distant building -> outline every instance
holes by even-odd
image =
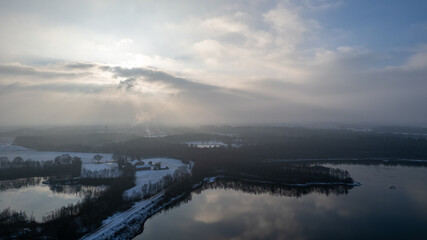
[[[134,164],[135,167],[137,171],[147,170],[151,170],[152,168],[152,166],[144,163],[145,162],[138,162]]]

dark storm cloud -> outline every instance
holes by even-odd
[[[120,82],[118,88],[125,88],[129,90],[133,88],[137,85],[137,81],[144,81],[150,83],[157,83],[164,84],[173,89],[181,91],[178,95],[186,99],[198,102],[206,102],[212,105],[224,106],[233,102],[241,102],[242,104],[246,101],[252,101],[256,99],[261,100],[271,99],[272,97],[265,94],[259,93],[252,91],[247,91],[243,89],[228,88],[196,82],[185,78],[177,77],[165,72],[148,68],[128,68],[104,66],[100,66],[99,68],[104,71],[112,72],[115,77],[129,78],[128,79]]]
[[[130,69],[119,67],[101,66],[100,69],[111,72],[117,77],[130,78],[140,79],[147,82],[154,83],[159,83],[164,84],[176,89],[184,91],[188,90],[189,91],[193,90],[200,91],[205,91],[220,90],[221,88],[216,86],[195,82],[184,78],[176,77],[168,73],[162,71],[145,68],[130,68]]]

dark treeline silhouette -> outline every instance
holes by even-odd
[[[231,189],[247,193],[256,194],[268,194],[276,196],[295,197],[300,197],[307,194],[314,193],[318,193],[327,195],[332,194],[338,195],[347,194],[348,192],[354,186],[342,185],[328,185],[292,186],[287,186],[279,184],[258,183],[256,182],[226,178],[219,178],[212,182],[206,183],[193,192],[200,193],[205,190],[210,189]]]
[[[304,164],[292,164],[270,163],[266,163],[262,164],[257,164],[250,167],[245,167],[241,173],[238,169],[231,170],[216,171],[222,175],[233,177],[241,177],[248,180],[261,181],[267,181],[279,184],[296,184],[319,183],[353,183],[353,180],[348,172],[349,171],[339,169],[322,166],[315,166]]]
[[[68,154],[64,154],[56,157],[54,160],[42,161],[24,160],[20,157],[16,157],[13,161],[8,160],[7,157],[1,157],[0,162],[0,180],[14,179],[21,178],[37,177],[52,176],[80,176],[80,174],[82,163],[81,159],[77,157],[72,157]]]
[[[187,161],[192,161],[196,163],[193,169],[194,176],[200,178],[218,173],[222,171],[230,175],[242,175],[275,178],[279,181],[297,182],[302,183],[310,181],[330,181],[344,180],[348,177],[343,176],[337,177],[329,170],[325,173],[324,169],[285,163],[264,163],[268,160],[276,160],[306,158],[385,158],[396,159],[400,158],[419,159],[427,158],[427,142],[425,138],[403,136],[390,134],[364,133],[340,130],[311,129],[278,127],[238,127],[229,129],[233,135],[237,133],[239,141],[243,144],[239,147],[226,147],[200,148],[186,144],[186,140],[209,139],[209,134],[197,134],[193,133],[155,138],[139,138],[122,142],[108,143],[101,146],[91,146],[99,152],[112,152],[118,154],[125,154],[133,158],[150,157],[174,157]],[[21,145],[35,143],[42,142],[38,137],[17,137],[17,143]],[[232,140],[234,135],[223,136],[215,134],[210,134],[213,139]],[[61,145],[52,145],[54,149],[49,150],[61,150]],[[49,142],[48,137],[42,137],[45,142]]]
[[[0,239],[6,236],[10,236],[10,238],[19,239],[25,239],[25,235],[28,234],[29,229],[34,229],[37,225],[34,220],[34,217],[28,217],[25,212],[19,212],[8,208],[0,211]]]
[[[300,159],[298,160],[287,160],[283,161],[277,160],[272,162],[285,162],[289,164],[295,163],[296,164],[301,164],[301,163],[309,165],[320,164],[343,165],[343,164],[348,165],[356,165],[379,166],[395,166],[418,167],[427,167],[427,160],[394,159],[389,159],[391,160],[385,159],[333,159],[335,160],[327,159]]]
[[[235,175],[249,177],[254,177],[272,179],[279,181],[286,181],[289,183],[303,183],[317,181],[324,181],[331,182],[340,181],[351,182],[352,180],[347,173],[320,167],[315,167],[306,165],[277,163],[272,162],[268,163],[263,161],[270,155],[266,152],[264,157],[255,154],[257,146],[249,146],[237,148],[222,147],[210,148],[201,148],[189,146],[181,144],[174,144],[156,139],[141,138],[123,143],[117,143],[110,145],[104,147],[108,150],[115,152],[124,152],[131,156],[146,157],[166,156],[179,158],[187,162],[191,161],[195,162],[193,169],[194,178],[199,179],[220,173],[230,175]]]
[[[84,142],[74,137],[72,142],[68,137],[64,135],[65,140],[61,140],[59,136],[20,136],[15,139],[16,143],[23,146],[41,150],[69,151],[133,153],[137,155],[154,156],[191,156],[192,148],[184,142],[188,141],[219,140],[227,143],[237,140],[243,145],[237,150],[242,153],[248,153],[252,156],[261,159],[324,158],[334,158],[345,157],[363,158],[370,157],[423,159],[427,159],[427,138],[410,135],[400,135],[388,133],[362,132],[356,132],[345,130],[317,129],[282,127],[229,127],[225,129],[238,137],[227,136],[215,134],[199,133],[194,133],[152,138],[138,138],[125,141],[114,141]]]
[[[51,133],[47,132],[35,132],[29,131],[32,136],[26,136],[18,135],[15,140],[18,145],[25,146],[42,151],[49,151],[54,149],[58,149],[55,151],[62,151],[69,152],[67,151],[80,152],[95,152],[99,147],[108,143],[119,141],[125,141],[130,139],[134,137],[121,133],[88,133],[72,131],[59,131],[55,133]]]
[[[265,160],[274,160],[308,158],[375,158],[398,159],[402,158],[419,159],[427,159],[427,139],[389,134],[363,133],[340,130],[318,130],[298,128],[266,127],[243,127],[241,128],[232,128],[234,132],[239,135],[242,146],[237,148],[229,147],[201,148],[190,146],[182,142],[175,142],[170,139],[185,139],[184,136],[171,136],[160,138],[140,138],[124,142],[104,145],[101,150],[105,152],[122,152],[139,157],[146,157],[167,156],[195,162],[193,170],[195,177],[203,177],[216,174],[223,171],[229,174],[242,174],[260,176],[273,176],[283,180],[292,182],[324,180],[337,181],[331,172],[324,173],[322,168],[308,168],[309,164],[302,166],[281,162],[267,164]],[[289,174],[296,177],[284,179],[281,177]],[[346,175],[339,178],[346,179]]]

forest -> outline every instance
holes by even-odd
[[[69,150],[74,151],[89,149],[93,151],[126,155],[133,159],[137,158],[160,157],[172,157],[180,159],[186,162],[191,161],[195,163],[193,170],[194,179],[200,179],[204,177],[219,174],[234,176],[242,176],[293,183],[320,181],[333,182],[339,181],[346,182],[352,182],[351,178],[344,173],[339,173],[312,166],[316,162],[284,161],[285,160],[312,159],[346,159],[350,158],[363,159],[368,158],[372,159],[381,158],[390,160],[413,159],[425,159],[427,155],[427,139],[421,135],[398,135],[390,133],[366,132],[357,132],[348,130],[332,129],[315,129],[292,127],[231,127],[215,128],[211,127],[198,131],[181,132],[180,134],[149,138],[134,136],[133,139],[113,142],[102,141],[106,144],[92,143],[88,140],[86,145],[78,145],[78,136],[66,137],[61,140],[58,135],[32,136],[20,136],[16,138],[16,143],[23,146],[40,150],[45,149],[59,151]],[[220,141],[226,144],[218,147],[202,148],[186,143],[189,141],[205,141],[208,140]],[[232,147],[231,143],[239,143],[239,147]],[[106,133],[106,138],[111,140],[111,136]],[[227,133],[218,134],[222,131]],[[99,138],[99,134],[95,135]]]
[[[288,159],[311,158],[376,158],[380,157],[395,159],[399,158],[420,159],[427,157],[427,138],[423,135],[402,135],[385,132],[356,132],[348,130],[332,129],[315,129],[291,127],[225,127],[217,129],[204,129],[199,132],[181,130],[180,134],[148,138],[135,135],[131,135],[126,138],[121,136],[116,139],[110,134],[104,134],[104,141],[101,134],[78,134],[70,136],[54,135],[20,135],[15,140],[18,145],[39,150],[59,151],[124,153],[131,155],[147,157],[156,156],[173,156],[191,160],[202,151],[214,154],[229,154],[248,155],[252,158],[261,159]],[[220,141],[226,144],[237,143],[241,144],[239,148],[221,147],[213,149],[196,149],[185,142],[192,141],[202,141],[205,140],[213,140]],[[218,134],[219,130],[227,133]]]

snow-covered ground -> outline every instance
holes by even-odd
[[[21,146],[13,145],[14,141],[14,138],[8,137],[2,137],[0,140],[0,156],[6,156],[11,161],[16,157],[20,156],[25,160],[30,159],[34,161],[45,161],[52,160],[56,157],[63,154],[68,154],[73,157],[80,157],[83,163],[94,163],[93,157],[98,153],[66,152],[44,151],[39,151],[31,149],[26,148]],[[112,161],[112,153],[99,153],[103,157],[101,161],[104,162],[108,162]]]
[[[159,201],[163,195],[163,192],[161,192],[152,197],[148,199],[137,202],[129,209],[126,211],[117,213],[103,221],[102,226],[96,230],[96,231],[82,237],[81,239],[89,240],[110,239],[120,239],[118,238],[114,238],[115,233],[119,232],[122,229],[132,227],[132,229],[127,229],[129,230],[124,233],[130,235],[126,238],[133,237],[138,230],[140,226],[141,222],[145,221],[152,213],[151,211],[153,207]]]
[[[183,194],[171,199],[167,202],[159,206],[156,206],[164,194],[164,192],[161,192],[153,196],[148,199],[140,201],[135,203],[131,208],[124,212],[117,213],[103,221],[102,226],[95,231],[84,236],[80,239],[89,240],[112,239],[130,239],[134,237],[138,232],[142,224],[151,216],[162,210],[166,206],[167,206],[183,196]]]
[[[178,168],[183,167],[189,170],[188,165],[183,163],[181,160],[170,158],[153,158],[149,159],[143,159],[142,161],[146,163],[151,161],[153,165],[156,163],[160,162],[162,167],[168,167],[168,169],[160,170],[147,170],[137,171],[136,174],[135,186],[129,189],[124,192],[124,197],[130,198],[135,197],[142,197],[142,188],[145,184],[150,185],[150,181],[153,184],[161,180],[165,176],[169,174],[173,177]],[[132,161],[133,165],[138,161]]]
[[[104,220],[101,227],[95,231],[83,237],[82,239],[118,239],[125,238],[127,239],[133,237],[138,231],[142,223],[153,214],[161,210],[163,206],[157,207],[154,206],[162,199],[165,191],[162,190],[147,199],[136,202],[131,208],[126,211],[117,213]],[[169,174],[173,177],[179,177],[179,173],[185,169],[185,172],[190,173],[191,171],[188,164],[185,164],[181,161],[177,159],[167,158],[153,158],[141,160],[147,163],[150,161],[154,164],[160,162],[162,167],[166,166],[170,169],[162,170],[156,170],[136,171],[136,186],[125,191],[124,197],[137,196],[142,197],[141,187],[146,184],[159,182],[165,176]],[[139,161],[136,160],[131,162],[133,165]],[[120,233],[119,238],[114,234]],[[127,231],[120,231],[124,229]],[[195,163],[191,163],[192,166]]]
[[[210,141],[196,141],[186,142],[186,144],[191,145],[193,145],[199,148],[206,148],[223,147],[228,147],[229,145],[221,141],[212,140]],[[232,142],[231,147],[241,147],[241,144],[237,143],[233,143]]]
[[[225,147],[227,146],[227,144],[221,141],[216,141],[213,140],[209,141],[197,141],[185,142],[189,145],[195,145],[196,147],[203,148],[222,147],[220,146]]]
[[[106,163],[99,163],[101,164],[93,163],[85,163],[82,165],[82,169],[93,171],[97,171],[105,169],[113,169],[118,167],[117,163],[115,162],[110,162]]]
[[[8,137],[2,137],[0,140],[0,157],[6,156],[12,162],[17,156],[21,157],[25,160],[30,159],[34,161],[45,161],[54,160],[54,158],[63,154],[68,154],[72,157],[80,157],[83,163],[82,166],[82,173],[84,172],[88,175],[94,175],[99,176],[101,172],[105,173],[107,170],[111,177],[112,176],[118,177],[119,172],[117,168],[117,163],[113,162],[112,153],[99,153],[103,157],[98,165],[93,159],[93,158],[97,153],[66,152],[44,151],[39,151],[31,149],[26,148],[21,146],[13,145],[14,141],[14,138]]]

